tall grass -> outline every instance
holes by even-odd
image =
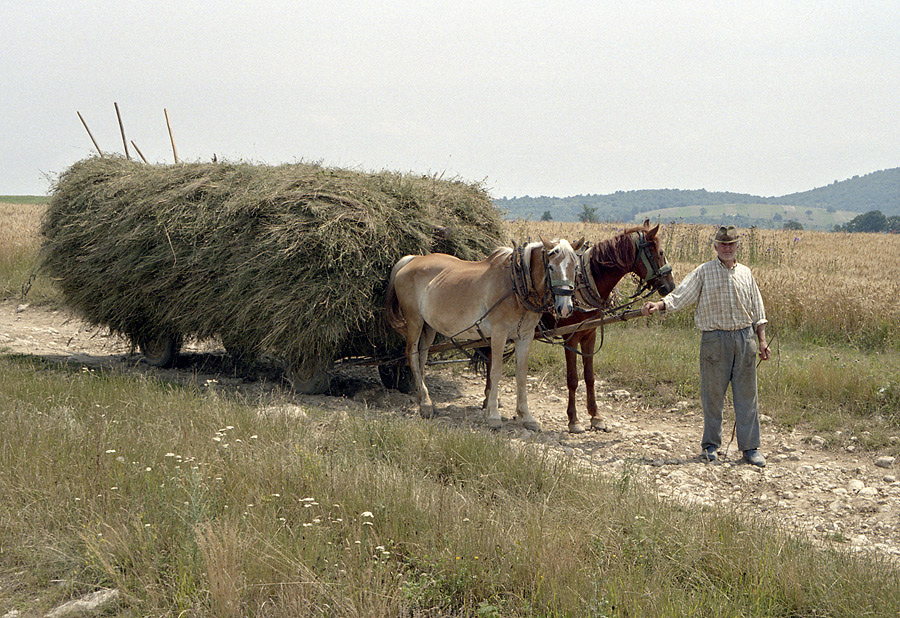
[[[181,388],[142,378],[95,371],[59,369],[29,358],[0,357],[0,582],[14,575],[20,583],[0,599],[0,613],[27,608],[34,613],[99,586],[114,586],[125,594],[120,615],[221,616],[763,616],[893,616],[900,612],[900,582],[893,567],[821,549],[760,522],[745,522],[735,514],[661,504],[644,486],[638,470],[626,467],[617,476],[601,476],[536,445],[518,446],[494,436],[444,428],[430,421],[299,408],[284,400],[241,401],[204,388]]]

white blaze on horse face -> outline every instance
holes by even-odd
[[[558,242],[555,248],[548,252],[548,266],[550,270],[551,287],[557,291],[567,291],[574,288],[574,284],[577,262],[577,257],[574,250],[568,241],[564,239]],[[562,294],[554,293],[553,298],[555,311],[558,316],[564,318],[572,314],[574,310],[572,294]]]

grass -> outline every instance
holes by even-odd
[[[727,513],[660,503],[630,468],[612,477],[582,469],[536,445],[520,448],[495,436],[441,428],[427,421],[308,409],[300,416],[282,401],[234,400],[212,389],[176,387],[147,378],[55,367],[32,358],[0,356],[0,571],[0,612],[26,608],[35,612],[98,587],[117,587],[125,596],[118,615],[243,616],[745,616],[894,616],[900,609],[900,581],[894,568],[817,548],[798,538]]]
[[[867,442],[871,448],[888,448],[897,456],[900,450],[889,438],[900,435],[900,349],[874,350],[843,345],[812,345],[789,334],[784,336],[777,334],[772,343],[774,357],[759,366],[759,389],[760,411],[787,428],[803,425],[815,432],[827,435],[843,432],[844,441],[866,430],[873,437]],[[652,404],[663,407],[670,406],[683,399],[699,399],[699,333],[679,325],[666,325],[647,320],[636,320],[628,323],[607,326],[603,348],[594,356],[597,377],[642,395]],[[557,347],[537,342],[529,363],[530,371],[547,373],[547,382],[564,383],[564,370]]]

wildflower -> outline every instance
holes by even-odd
[[[116,450],[114,449],[109,449],[105,451],[107,455],[108,454],[112,454],[116,453]]]
[[[360,516],[364,518],[373,518],[374,516],[372,512],[370,511],[366,511],[362,513],[361,514]]]
[[[167,458],[171,458],[175,457],[175,454],[171,452],[169,452],[165,454],[166,459]]]

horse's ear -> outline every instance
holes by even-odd
[[[585,239],[583,235],[581,238],[572,245],[573,251],[578,251],[583,245]]]
[[[656,226],[651,229],[646,233],[646,237],[648,240],[652,240],[656,235],[658,232],[660,225],[661,224],[657,224]]]
[[[644,220],[643,225],[645,227],[649,227],[650,223],[650,219],[649,218],[645,218],[645,222]]]
[[[550,251],[555,248],[555,247],[557,243],[545,240],[539,233],[539,237],[542,242],[545,249],[545,250]]]

